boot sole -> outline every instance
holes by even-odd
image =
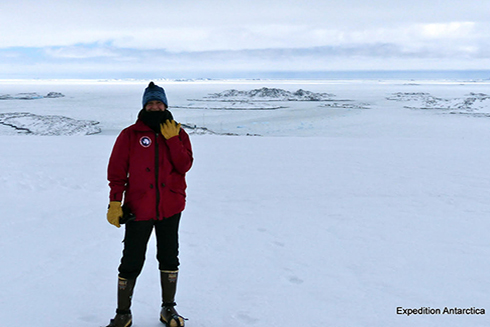
[[[131,320],[123,327],[131,327],[132,325],[132,320]],[[113,323],[111,318],[111,323],[106,327],[111,327],[112,322]]]
[[[171,327],[169,323],[165,321],[162,315],[160,315],[160,320],[165,326],[170,327]],[[185,323],[180,322],[180,318],[177,326],[178,327],[184,327],[185,325]]]

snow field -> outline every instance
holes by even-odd
[[[355,88],[359,100],[369,100],[373,109],[341,111],[314,119],[292,111],[296,118],[270,116],[270,127],[290,136],[280,137],[191,136],[196,161],[188,176],[188,204],[181,222],[181,271],[177,297],[179,312],[190,319],[188,327],[223,326],[295,326],[302,324],[357,326],[488,326],[488,315],[397,315],[397,307],[416,308],[472,307],[490,309],[488,278],[489,265],[488,224],[490,183],[488,146],[490,130],[487,119],[402,109],[382,96],[398,88],[390,84],[364,89],[357,85],[333,85],[335,95]],[[117,129],[131,112],[127,109],[115,120],[106,119],[116,110],[99,94],[86,93],[98,108],[86,109],[85,102],[67,105],[64,115],[79,119],[100,120],[103,134],[82,137],[7,135],[0,136],[1,231],[0,320],[4,326],[105,326],[114,313],[116,301],[117,268],[122,248],[123,229],[116,229],[105,221],[108,191],[105,172],[108,158],[116,135],[108,126]],[[137,283],[133,303],[134,326],[162,326],[158,319],[160,292],[153,237],[149,245],[145,268]],[[422,86],[433,93],[456,93],[437,86]],[[192,118],[185,110],[174,113],[183,123]],[[299,116],[310,127],[307,132],[294,123]],[[50,107],[43,107],[33,114],[50,114]],[[226,128],[241,119],[234,116],[232,121],[222,120]],[[464,93],[467,87],[461,85],[456,91]],[[112,96],[119,94],[115,85]],[[131,89],[122,87],[121,94]]]

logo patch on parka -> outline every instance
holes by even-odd
[[[146,148],[150,146],[152,142],[150,138],[146,136],[144,136],[140,138],[140,143],[142,146]]]

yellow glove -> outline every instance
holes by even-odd
[[[173,120],[168,120],[166,121],[160,125],[160,130],[165,139],[169,139],[171,138],[179,135],[179,133],[181,125],[180,123],[178,124]]]
[[[110,201],[110,202],[107,214],[107,219],[109,223],[119,228],[120,227],[120,223],[119,222],[123,215],[123,211],[122,209],[121,202],[119,201]]]

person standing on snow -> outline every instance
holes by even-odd
[[[116,139],[108,165],[108,178],[110,189],[110,202],[106,220],[113,225],[119,228],[124,209],[134,214],[135,219],[126,223],[123,254],[119,268],[118,283],[118,294],[116,315],[107,327],[127,327],[132,325],[131,302],[136,280],[143,268],[148,240],[154,228],[157,244],[157,256],[161,277],[162,299],[161,321],[170,327],[184,326],[184,318],[175,311],[175,297],[179,263],[178,254],[178,230],[181,214],[185,206],[186,173],[191,168],[193,161],[192,149],[188,134],[174,120],[168,108],[168,103],[164,89],[151,82],[144,92],[142,102],[143,108],[139,113],[136,123],[124,129]],[[121,205],[124,197],[124,206]]]

